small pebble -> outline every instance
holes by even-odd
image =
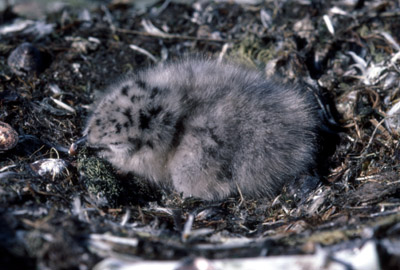
[[[14,73],[21,76],[26,74],[30,74],[39,73],[43,70],[44,66],[44,61],[43,61],[41,52],[35,47],[31,43],[23,43],[13,50],[8,58],[7,63]]]
[[[18,142],[18,133],[8,124],[0,121],[0,152],[3,151],[9,150],[15,147]]]

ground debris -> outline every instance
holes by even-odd
[[[0,149],[0,264],[8,269],[144,269],[150,266],[171,269],[255,269],[399,269],[400,183],[398,179],[400,164],[399,119],[400,51],[399,28],[400,5],[394,1],[188,1],[109,1],[100,5],[82,2],[49,7],[28,14],[41,14],[39,18],[25,18],[27,8],[18,3],[0,12],[0,121],[12,127],[13,142]],[[326,165],[322,183],[310,178],[285,187],[284,192],[273,200],[246,200],[240,197],[209,203],[193,198],[183,199],[180,194],[168,193],[147,185],[136,176],[115,171],[106,161],[97,158],[86,149],[68,147],[82,137],[82,129],[98,91],[124,74],[158,62],[179,58],[184,55],[200,55],[231,59],[260,69],[284,81],[295,81],[316,88],[322,103],[328,102],[324,112],[332,117],[332,128],[339,133],[340,141]],[[27,65],[22,58],[14,59],[13,50],[26,42],[36,47]],[[59,175],[52,166],[46,174],[33,173],[48,160],[61,166]],[[27,74],[40,65],[40,71]]]

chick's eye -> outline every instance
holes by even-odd
[[[126,148],[127,146],[125,142],[125,144],[121,142],[111,142],[113,143],[109,143],[110,148],[115,149],[122,150]]]
[[[102,152],[110,149],[106,146],[102,145],[87,145],[87,149],[92,152]]]
[[[109,144],[112,145],[117,146],[123,144],[119,142],[114,142]]]

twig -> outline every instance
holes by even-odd
[[[378,131],[380,126],[381,126],[385,119],[384,119],[380,121],[376,126],[374,130],[366,147],[365,148],[362,153],[362,156],[364,156],[371,145],[375,136],[377,131]]]
[[[145,32],[134,30],[119,28],[115,28],[116,32],[124,33],[129,34],[145,36],[160,38],[165,39],[178,39],[191,40],[202,41],[219,42],[226,43],[239,41],[235,39],[226,40],[210,38],[196,37],[184,35],[180,35],[163,33],[162,35],[158,34]]]
[[[148,51],[133,44],[129,45],[129,46],[131,49],[136,51],[147,56],[148,57],[154,62],[157,63],[158,61],[156,57],[154,56],[149,52]]]
[[[60,107],[72,113],[76,113],[76,110],[72,107],[59,100],[52,97],[49,98]]]
[[[228,49],[232,47],[232,44],[228,43],[224,44],[218,57],[218,62],[221,62],[226,53]]]

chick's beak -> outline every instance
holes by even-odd
[[[71,145],[69,149],[69,154],[72,155],[76,155],[78,151],[78,149],[86,144],[87,140],[87,136],[86,135],[73,142]]]

